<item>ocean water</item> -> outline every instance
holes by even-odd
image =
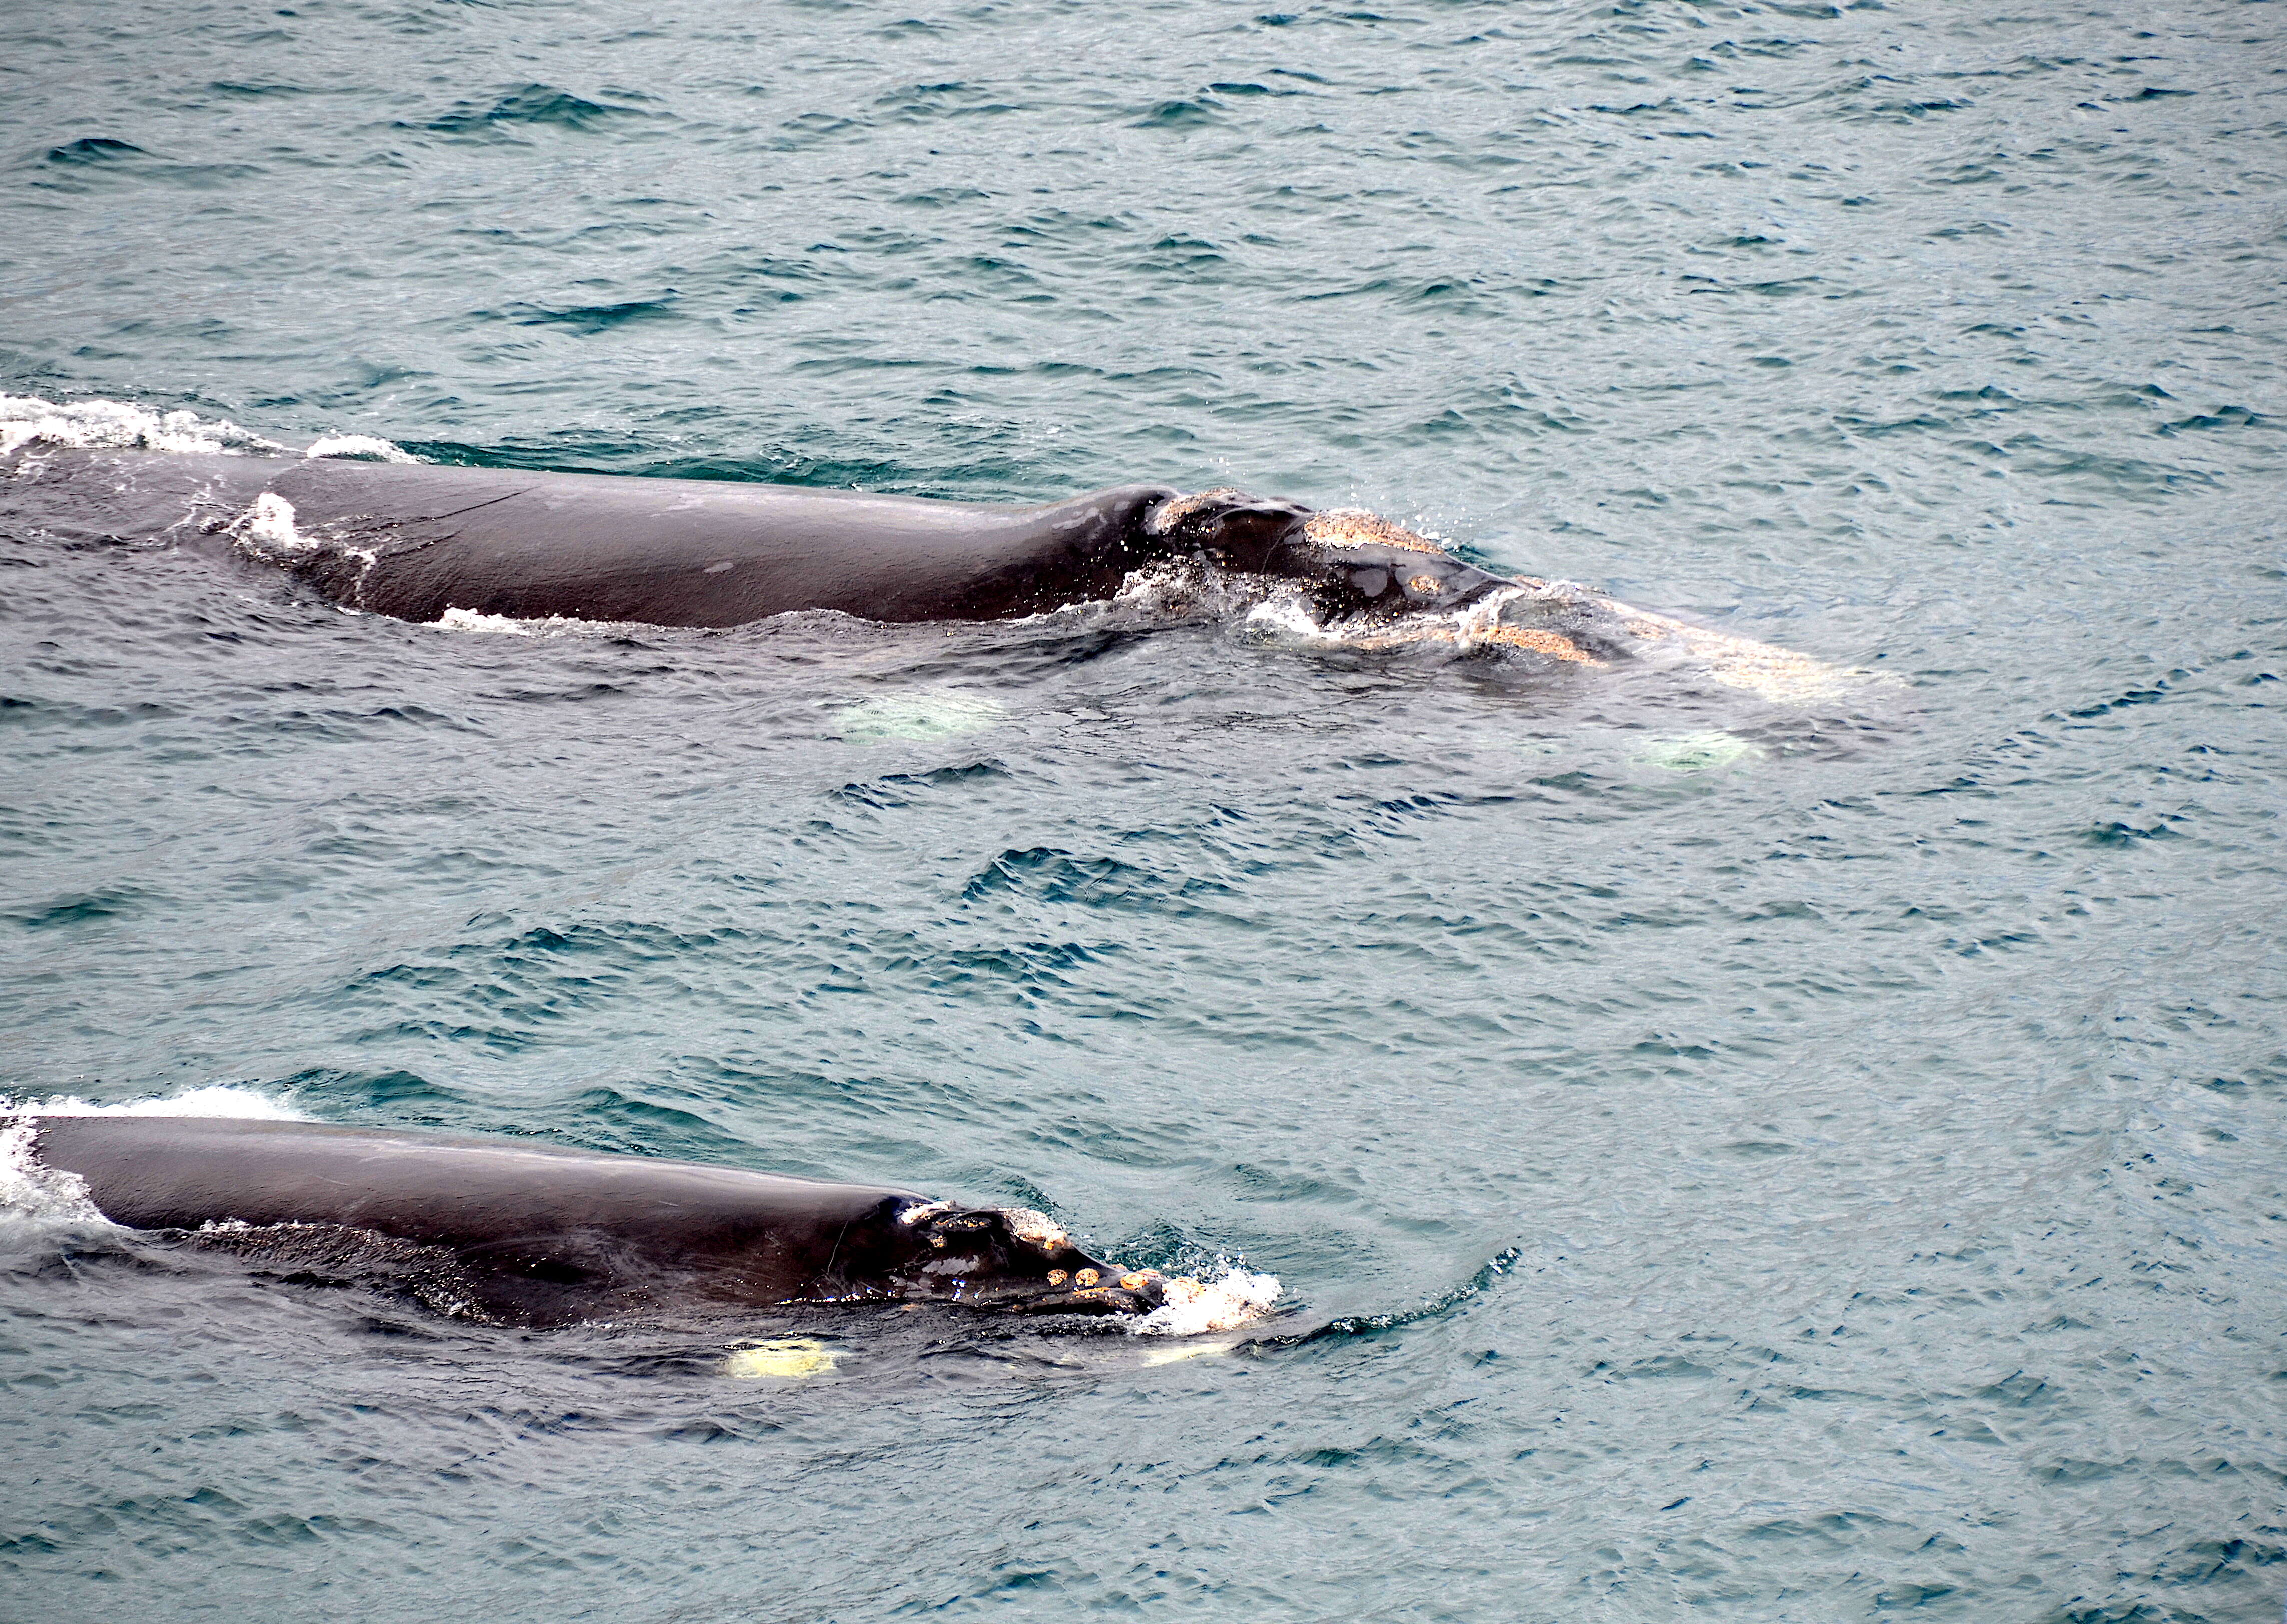
[[[515,1134],[1039,1207],[1121,1261],[1274,1275],[1279,1295],[1244,1333],[1057,1337],[990,1321],[757,1315],[748,1350],[651,1327],[490,1332],[106,1234],[0,1157],[0,1615],[11,1620],[1706,1619],[2134,1624],[2276,1620],[2287,1586],[2287,967],[2281,952],[2287,34],[2275,4],[1555,3],[1295,5],[398,4],[48,4],[0,20],[0,432],[273,454],[353,435],[368,455],[1036,501],[1141,479],[1372,507],[1498,568],[1563,577],[1855,674],[1801,694],[1273,637],[1230,605],[1129,601],[1004,626],[887,627],[815,615],[722,633],[351,616],[253,566],[54,534],[19,503],[0,523],[0,1093]]]

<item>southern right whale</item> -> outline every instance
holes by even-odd
[[[1196,1282],[1117,1267],[1084,1251],[1054,1222],[1029,1209],[958,1206],[901,1188],[838,1184],[695,1163],[582,1151],[535,1142],[265,1120],[94,1113],[33,1117],[32,1154],[48,1169],[77,1176],[99,1215],[128,1228],[168,1232],[302,1278],[394,1286],[445,1314],[486,1323],[545,1326],[691,1309],[738,1309],[799,1303],[937,1303],[1028,1313],[1136,1317],[1197,1295]]]
[[[1829,686],[1833,671],[1799,654],[1628,606],[1569,583],[1492,574],[1399,525],[1355,509],[1322,510],[1225,487],[1191,494],[1140,483],[1033,506],[1007,506],[766,484],[345,459],[61,447],[35,440],[0,457],[0,499],[44,530],[76,540],[171,541],[282,568],[342,606],[426,623],[463,615],[728,628],[798,610],[831,610],[879,622],[1005,621],[1114,596],[1138,572],[1168,565],[1291,586],[1304,597],[1310,618],[1344,646],[1371,649],[1441,642],[1582,668],[1681,656],[1722,682],[1778,698],[1800,698]]]

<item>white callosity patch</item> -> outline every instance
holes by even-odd
[[[1261,1319],[1281,1292],[1278,1278],[1231,1266],[1213,1280],[1181,1278],[1166,1281],[1166,1300],[1160,1307],[1136,1320],[1130,1328],[1137,1335],[1188,1336],[1236,1328]]]
[[[1439,542],[1363,509],[1329,509],[1312,513],[1302,526],[1306,539],[1321,546],[1331,548],[1379,545],[1442,558],[1452,557],[1448,549]]]
[[[1028,1208],[1004,1208],[1004,1220],[1010,1233],[1016,1238],[1046,1249],[1062,1247],[1070,1244],[1070,1236],[1064,1229],[1045,1215]]]
[[[1156,537],[1167,534],[1184,519],[1218,503],[1243,502],[1248,499],[1245,493],[1231,487],[1217,487],[1187,495],[1171,497],[1155,505],[1144,518],[1144,527],[1146,534]]]
[[[1547,655],[1563,662],[1600,669],[1603,664],[1564,635],[1541,628],[1509,624],[1500,617],[1508,606],[1547,596],[1537,582],[1497,589],[1478,600],[1448,611],[1416,611],[1396,616],[1373,615],[1331,621],[1318,620],[1305,589],[1278,590],[1250,609],[1239,630],[1243,640],[1256,646],[1314,650],[1341,648],[1380,651],[1417,645],[1445,644],[1464,654],[1488,646],[1513,647]]]
[[[1657,664],[1663,659],[1775,703],[1801,706],[1826,701],[1874,680],[1864,671],[1836,667],[1784,648],[1697,627],[1602,597],[1572,582],[1524,579],[1455,610],[1324,621],[1317,616],[1307,589],[1282,584],[1249,606],[1238,629],[1242,640],[1256,646],[1310,650],[1341,648],[1380,650],[1443,643],[1464,653],[1488,646],[1514,647],[1591,669],[1607,664],[1557,627],[1570,615],[1593,634],[1634,646],[1634,654]],[[1555,624],[1515,624],[1519,610],[1539,620],[1555,616]]]

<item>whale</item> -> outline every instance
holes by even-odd
[[[1837,693],[1840,672],[1808,657],[1623,604],[1569,582],[1488,572],[1433,540],[1361,509],[1321,509],[1223,486],[1186,495],[1165,485],[1128,484],[1036,505],[1001,505],[806,487],[393,461],[70,447],[34,440],[0,455],[0,516],[82,546],[112,543],[180,545],[286,572],[342,608],[424,623],[600,622],[727,629],[801,611],[830,611],[881,622],[1012,621],[1112,598],[1143,572],[1172,568],[1292,593],[1321,644],[1365,652],[1426,646],[1522,659],[1532,668],[1596,669],[1638,660],[1683,668],[1783,703],[1806,703]]]
[[[235,1257],[291,1280],[392,1289],[447,1317],[485,1324],[545,1327],[641,1316],[801,1304],[930,1303],[1029,1314],[1137,1318],[1167,1303],[1171,1284],[1154,1270],[1124,1271],[1082,1250],[1055,1221],[1026,1208],[963,1206],[896,1187],[835,1183],[700,1163],[592,1152],[534,1141],[272,1120],[94,1114],[31,1117],[31,1153],[47,1171],[77,1178],[96,1214],[115,1224]]]
[[[0,485],[45,528],[88,540],[183,540],[281,566],[338,605],[415,622],[438,622],[448,614],[723,628],[800,610],[830,610],[881,622],[1013,619],[1114,595],[1133,571],[1172,561],[1314,582],[1348,607],[1456,607],[1511,583],[1393,527],[1331,543],[1316,510],[1226,487],[1186,495],[1167,486],[1133,483],[1038,505],[1009,506],[770,484],[342,459],[44,447],[36,443],[0,459]]]

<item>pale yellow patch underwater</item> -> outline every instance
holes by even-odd
[[[840,1358],[835,1351],[814,1338],[795,1338],[764,1341],[733,1350],[724,1362],[721,1374],[734,1379],[767,1379],[802,1380],[834,1371]]]

